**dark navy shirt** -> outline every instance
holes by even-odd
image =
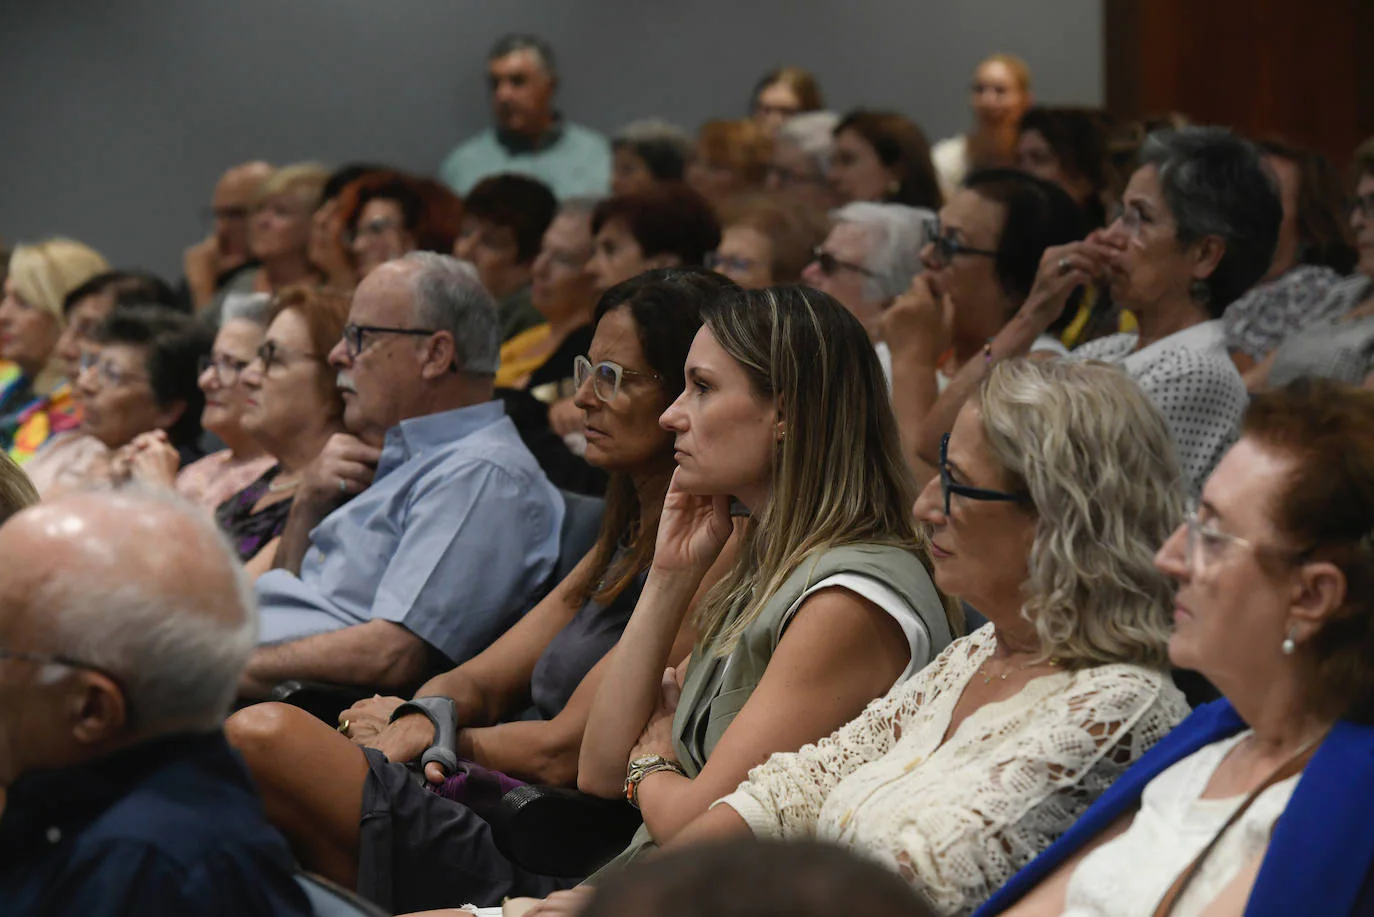
[[[157,739],[86,765],[23,775],[11,786],[0,823],[0,913],[8,917],[67,914],[94,917],[109,915],[262,915],[307,917],[313,912],[294,879],[295,862],[283,839],[268,824],[246,768],[220,732]]]

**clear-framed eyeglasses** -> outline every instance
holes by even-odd
[[[1228,546],[1238,546],[1258,555],[1274,557],[1291,564],[1303,564],[1312,554],[1313,548],[1296,551],[1255,543],[1243,537],[1221,530],[1214,521],[1202,518],[1202,507],[1196,498],[1190,498],[1185,517],[1187,558],[1190,569],[1195,573],[1204,573],[1213,568],[1221,559]]]
[[[593,392],[598,399],[607,403],[613,402],[619,396],[623,378],[642,378],[661,381],[662,377],[658,374],[641,372],[627,369],[616,363],[609,361],[592,364],[586,356],[577,356],[574,360],[574,383],[577,389],[581,389],[588,379],[592,380]]]

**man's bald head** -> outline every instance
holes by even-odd
[[[32,653],[62,657],[82,665],[41,667],[33,676],[41,684],[86,679],[79,690],[105,690],[91,672],[108,676],[122,691],[128,716],[110,729],[117,734],[131,726],[140,738],[168,732],[215,728],[227,713],[235,695],[238,679],[256,640],[256,619],[251,586],[228,543],[203,513],[170,495],[129,490],[77,495],[24,510],[0,529],[0,645]]]
[[[215,235],[219,249],[221,270],[231,269],[247,261],[249,257],[247,236],[248,216],[257,191],[276,169],[264,161],[252,161],[231,167],[220,178],[215,188],[212,204],[215,220]]]

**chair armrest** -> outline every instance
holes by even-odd
[[[606,800],[566,788],[543,786],[521,786],[506,793],[487,817],[496,846],[508,859],[527,870],[543,875],[567,878],[583,878],[593,873],[623,851],[642,821],[639,812],[623,800]]]
[[[339,714],[360,700],[378,693],[365,687],[295,680],[289,680],[275,685],[269,699],[298,707],[333,726],[337,723]]]

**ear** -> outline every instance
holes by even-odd
[[[123,690],[112,680],[101,673],[84,671],[80,675],[79,687],[74,690],[70,699],[71,709],[72,735],[81,743],[92,746],[106,743],[123,731],[129,722],[129,711]]]
[[[170,429],[180,418],[186,410],[186,402],[182,400],[176,400],[159,409],[155,419],[158,428],[164,430]]]
[[[1195,254],[1196,262],[1192,271],[1194,280],[1206,280],[1215,272],[1226,251],[1226,244],[1220,237],[1213,235],[1207,235],[1195,241],[1191,247]]]
[[[1329,562],[1312,562],[1300,567],[1290,603],[1289,624],[1294,630],[1293,636],[1296,642],[1302,643],[1311,639],[1331,618],[1345,602],[1347,590],[1347,581],[1345,575],[1336,565]]]
[[[456,343],[451,333],[446,331],[439,331],[429,337],[425,342],[422,356],[421,377],[426,380],[434,380],[451,373],[458,364]]]
[[[653,256],[645,260],[646,267],[645,270],[682,267],[684,262],[681,257],[674,253],[665,252]]]
[[[776,406],[774,427],[775,439],[779,444],[785,440],[788,431],[782,395],[779,395],[776,400]]]

